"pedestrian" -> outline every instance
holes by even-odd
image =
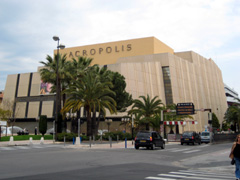
[[[232,160],[231,164],[233,164],[231,165],[235,164],[235,172],[236,180],[240,180],[240,134],[238,134],[235,141],[234,142],[232,146],[231,152],[229,156]]]
[[[35,135],[37,135],[37,127],[35,127]]]

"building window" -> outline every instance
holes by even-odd
[[[162,67],[163,77],[164,85],[165,95],[166,101],[166,105],[174,104],[173,103],[172,90],[171,85],[171,81],[170,70],[168,66],[166,67]]]

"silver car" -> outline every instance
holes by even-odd
[[[207,131],[205,131],[201,133],[201,142],[204,143],[210,143],[211,141],[211,133]]]

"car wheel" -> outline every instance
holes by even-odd
[[[165,149],[165,143],[163,143],[163,146],[162,144],[161,149]]]
[[[183,145],[182,141],[181,144],[182,145]]]
[[[135,146],[135,149],[139,149],[139,147],[137,146]]]
[[[193,142],[192,145],[195,145],[195,142]]]
[[[153,150],[154,150],[156,146],[155,145],[154,143],[151,148]]]

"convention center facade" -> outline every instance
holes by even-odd
[[[67,48],[60,50],[60,54],[66,54],[68,59],[76,58],[80,56],[85,56],[93,58],[93,64],[106,65],[110,70],[118,72],[124,76],[127,84],[126,91],[131,94],[134,99],[150,94],[150,97],[158,96],[165,105],[171,104],[186,103],[190,102],[194,104],[195,109],[210,109],[218,118],[221,125],[227,108],[227,103],[224,89],[224,85],[221,71],[212,59],[208,59],[192,51],[176,52],[170,47],[154,37],[143,38],[120,41],[75,47]],[[54,120],[55,104],[55,94],[49,94],[49,85],[41,82],[39,67],[37,72],[8,75],[4,93],[4,100],[12,101],[16,101],[15,116],[16,122],[34,122],[41,115],[46,115],[50,120]],[[183,124],[185,130],[194,130],[200,132],[204,130],[208,125],[208,113],[203,111],[196,111],[191,121]],[[116,115],[107,115],[112,119],[119,119],[127,113],[121,113]],[[44,95],[41,90],[41,87],[45,87]],[[183,128],[179,127],[180,133]],[[193,121],[198,123],[190,123]]]

